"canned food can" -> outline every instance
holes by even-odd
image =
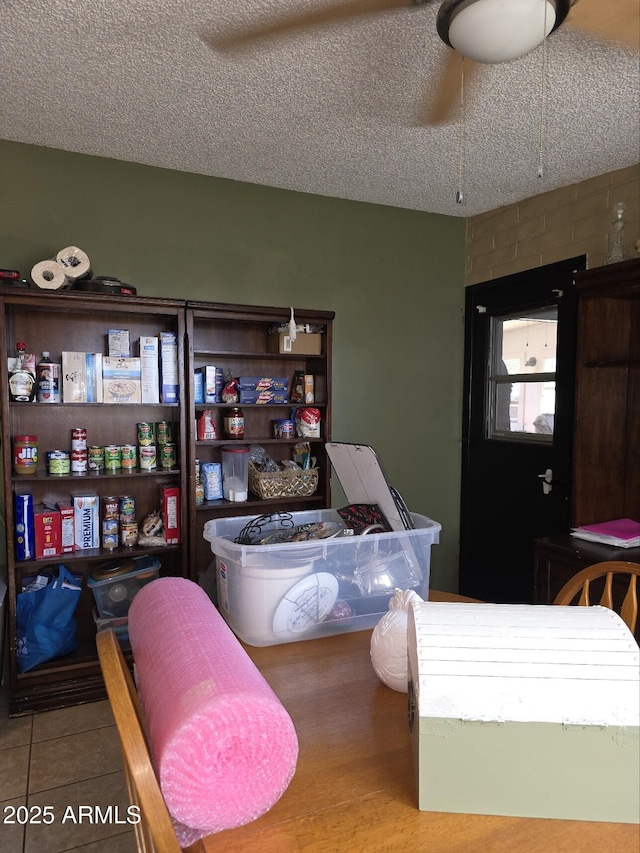
[[[176,447],[174,443],[167,443],[160,446],[160,462],[162,468],[170,469],[175,468],[177,464]]]
[[[119,515],[121,521],[131,521],[135,520],[135,512],[136,506],[135,497],[128,495],[119,497]]]
[[[118,547],[119,541],[119,523],[117,519],[111,518],[105,518],[102,522],[102,547],[108,550],[112,550]]]
[[[87,450],[87,432],[86,428],[73,428],[71,431],[71,450]]]
[[[156,445],[140,446],[140,470],[151,470],[156,469],[157,465],[156,454]]]
[[[62,450],[52,450],[47,453],[47,470],[50,475],[68,475],[70,472],[70,453]]]
[[[121,465],[122,469],[130,470],[136,467],[137,463],[137,445],[132,444],[121,445]]]
[[[274,437],[279,438],[290,438],[294,436],[294,421],[287,419],[278,419],[273,421],[272,420],[273,432]]]
[[[120,499],[116,496],[102,496],[102,515],[103,519],[113,519],[118,520],[119,514]]]
[[[86,473],[88,465],[88,455],[86,449],[82,450],[78,449],[71,451],[71,461],[70,468],[72,473]]]
[[[121,470],[121,451],[120,446],[114,445],[108,445],[104,447],[105,467],[107,471]]]
[[[151,422],[142,422],[137,424],[137,432],[138,444],[141,446],[149,446],[154,445],[154,424]]]
[[[92,446],[88,448],[88,469],[94,471],[99,471],[105,469],[105,462],[104,447],[98,446]]]
[[[122,545],[128,547],[135,546],[138,542],[138,523],[134,521],[129,521],[120,523],[120,540]]]
[[[173,427],[172,422],[166,421],[161,421],[155,423],[155,433],[156,443],[159,445],[164,445],[173,441]]]

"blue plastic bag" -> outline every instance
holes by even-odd
[[[46,584],[38,589],[17,594],[16,621],[17,661],[19,672],[23,673],[53,658],[67,654],[77,648],[77,623],[74,615],[81,595],[81,582],[73,576],[63,564],[58,564],[58,577],[52,575]]]

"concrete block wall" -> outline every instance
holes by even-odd
[[[599,266],[605,262],[608,252],[613,206],[620,201],[626,202],[626,234],[628,250],[633,255],[637,252],[636,244],[640,237],[640,163],[630,167],[612,172],[575,184],[562,187],[468,219],[466,233],[466,261],[465,284],[470,285],[508,275],[586,253],[589,268]]]

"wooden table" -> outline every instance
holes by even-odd
[[[634,825],[424,812],[418,810],[407,719],[407,696],[385,687],[374,674],[369,657],[370,630],[315,640],[262,648],[245,647],[291,715],[298,734],[300,750],[296,774],[287,790],[271,810],[251,824],[207,837],[198,847],[199,853],[371,853],[555,853],[640,853],[640,832]],[[487,768],[487,785],[490,781],[491,768]]]

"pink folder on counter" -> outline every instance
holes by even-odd
[[[640,522],[625,518],[605,522],[581,526],[572,530],[572,536],[590,541],[599,542],[625,548],[640,547]]]

